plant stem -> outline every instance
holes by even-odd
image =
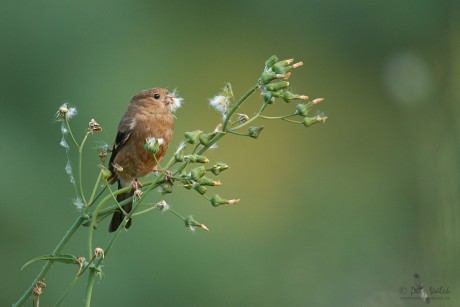
[[[291,114],[282,116],[277,116],[273,117],[265,116],[260,115],[261,118],[266,119],[284,119],[294,116],[298,115],[294,113],[295,114]]]
[[[22,306],[25,302],[30,296],[36,283],[40,280],[44,278],[51,267],[54,261],[47,261],[46,263],[31,285],[26,291],[23,295],[13,306],[14,307]],[[84,221],[85,219],[84,217],[80,216],[67,231],[66,233],[59,243],[53,251],[52,256],[60,253],[67,243]]]
[[[88,203],[88,207],[91,206],[93,201],[98,187],[101,179],[102,177],[102,169],[99,173],[98,177],[95,184],[91,195]]]
[[[86,201],[83,190],[82,181],[82,166],[83,148],[85,143],[90,132],[87,132],[84,137],[81,144],[78,148],[79,156],[79,179],[78,177],[79,183],[80,195],[83,202],[86,208],[88,205],[88,203]]]
[[[89,274],[87,286],[86,290],[85,307],[90,307],[91,303],[91,299],[92,293],[93,288],[96,275],[96,272],[93,270],[91,270]]]
[[[76,275],[73,280],[69,286],[66,290],[65,292],[54,306],[55,307],[59,306],[64,300],[67,296],[68,294],[72,289],[76,283],[78,279],[78,277],[80,276]]]
[[[240,98],[230,110],[227,115],[223,125],[222,131],[225,132],[229,123],[229,121],[232,116],[235,112],[246,99],[259,87],[259,83],[257,83],[251,88],[242,96]]]
[[[78,143],[77,143],[75,138],[70,127],[70,125],[66,117],[64,115],[64,122],[73,142],[77,149],[79,149],[79,147]]]

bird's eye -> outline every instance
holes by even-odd
[[[153,97],[156,99],[158,99],[162,96],[161,95],[157,93],[156,95],[155,93]]]

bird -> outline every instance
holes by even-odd
[[[158,164],[164,156],[172,138],[174,129],[174,112],[181,106],[182,98],[177,98],[174,93],[162,88],[152,88],[140,92],[133,96],[119,124],[108,167],[111,175],[108,181],[112,184],[118,182],[118,189],[132,185],[134,187],[129,192],[118,194],[116,198],[118,203],[133,196],[140,186],[138,178],[143,177],[155,171]],[[123,210],[115,209],[109,227],[109,232],[115,232],[123,221],[126,214],[132,210],[132,201],[122,206]],[[154,154],[145,148],[146,142],[153,139],[158,141],[159,148]],[[123,227],[127,230],[131,225],[133,220],[129,219]]]

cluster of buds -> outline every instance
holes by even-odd
[[[204,146],[208,146],[211,142],[213,138],[217,135],[218,131],[215,131],[211,133],[204,133],[204,132],[200,130],[196,130],[196,131],[189,132],[185,132],[184,136],[185,138],[186,143],[192,144],[193,145],[200,144]]]
[[[303,62],[294,63],[294,59],[280,60],[274,55],[266,61],[264,70],[259,80],[262,95],[264,99],[265,103],[272,104],[276,98],[282,98],[286,103],[296,100],[307,100],[309,96],[295,94],[287,90],[290,84],[287,80],[289,79],[292,70],[303,65]]]
[[[326,121],[327,117],[322,114],[319,114],[313,117],[308,117],[309,113],[313,106],[314,106],[324,101],[324,99],[322,98],[317,98],[304,104],[298,104],[296,108],[295,114],[304,117],[302,124],[307,127],[309,127],[317,123],[323,123]]]
[[[183,187],[189,190],[193,189],[203,196],[207,191],[209,186],[221,186],[221,181],[207,177],[206,174],[210,173],[216,176],[229,168],[228,165],[222,162],[216,162],[209,168],[207,168],[203,165],[193,168],[190,172],[183,172],[180,177],[180,180],[183,185]],[[210,161],[204,156],[198,155],[196,154],[184,155],[185,144],[181,144],[175,154],[176,161],[187,161],[190,163],[207,163]],[[239,200],[229,200],[223,199],[219,196],[215,195],[210,200],[212,206],[216,207],[225,204],[235,204],[239,202]],[[172,192],[172,182],[166,182],[161,186],[160,191],[164,194]],[[196,140],[198,143],[199,136],[203,133],[200,131],[186,133],[190,138],[190,140]]]

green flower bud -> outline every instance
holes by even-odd
[[[203,177],[206,173],[206,169],[203,165],[192,170],[190,176],[193,180],[198,181],[199,178]]]
[[[295,114],[298,115],[304,116],[308,115],[308,114],[312,107],[312,103],[310,101],[309,103],[303,104],[299,104],[297,105]]]
[[[285,102],[288,103],[294,100],[299,99],[300,99],[300,95],[298,95],[288,91],[286,91],[284,92],[282,97]]]
[[[202,195],[206,193],[207,192],[207,188],[198,184],[196,184],[193,186],[196,191]]]
[[[235,204],[239,203],[240,199],[232,199],[230,200],[221,198],[220,196],[216,194],[210,200],[212,206],[217,207],[221,205],[231,204]]]
[[[185,158],[183,151],[179,151],[181,152],[177,152],[174,154],[174,158],[176,162],[183,162]]]
[[[212,139],[214,138],[215,134],[216,133],[211,133],[205,134],[207,133],[203,133],[199,135],[199,140],[201,144],[205,146],[209,145]]]
[[[101,167],[102,177],[105,181],[108,181],[112,176],[112,175],[111,171],[105,168],[106,167]]]
[[[189,161],[193,163],[208,163],[209,161],[209,159],[204,156],[199,155],[195,154],[190,154],[192,155],[187,155],[185,158]]]
[[[199,138],[199,137],[203,132],[199,130],[195,130],[197,131],[189,132],[185,132],[184,137],[185,137],[185,141],[190,144],[196,144]]]
[[[173,185],[169,182],[166,182],[162,184],[160,188],[160,192],[163,194],[165,194],[172,193],[172,189]]]
[[[264,71],[261,75],[260,81],[264,84],[266,84],[275,79],[277,74],[275,72],[269,71]]]
[[[263,94],[263,98],[265,103],[269,104],[273,104],[275,102],[275,98],[272,94],[271,92],[265,92],[267,93]]]
[[[165,142],[163,138],[148,137],[147,139],[146,137],[144,148],[148,151],[154,154],[154,155],[160,150],[160,146],[164,144]]]
[[[276,55],[272,55],[265,63],[265,67],[267,68],[271,68],[274,64],[278,62],[278,57]]]
[[[260,133],[263,129],[265,127],[259,127],[251,126],[248,133],[250,137],[254,138],[258,138],[258,137]]]
[[[216,181],[210,178],[203,176],[198,180],[198,184],[202,186],[221,186],[221,182],[220,181]]]
[[[266,89],[270,91],[277,91],[288,87],[289,86],[289,82],[287,81],[280,81],[278,82],[270,83],[265,86]]]
[[[190,215],[184,220],[185,224],[185,226],[190,228],[190,229],[194,230],[193,226],[194,227],[198,227],[206,231],[210,231],[209,230],[204,224],[200,223],[194,219],[192,215]]]
[[[317,123],[321,123],[320,122],[324,123],[326,121],[327,117],[323,116],[318,116],[314,117],[305,117],[303,121],[304,126],[309,127]]]
[[[213,173],[215,175],[219,175],[220,173],[221,172],[227,169],[228,169],[228,165],[224,163],[220,162],[216,163],[215,163],[212,168],[209,169],[209,171]]]

